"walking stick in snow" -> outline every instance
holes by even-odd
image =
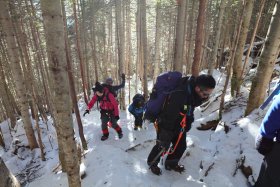
[[[263,110],[265,109],[267,105],[268,105],[275,95],[278,95],[280,92],[280,80],[277,84],[277,85],[273,91],[267,98],[264,102],[259,108]]]

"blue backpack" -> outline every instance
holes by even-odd
[[[147,101],[146,106],[145,112],[144,119],[151,120],[149,121],[154,122],[157,118],[161,111],[164,107],[165,100],[170,93],[177,87],[182,77],[181,73],[177,71],[172,71],[174,72],[168,71],[170,72],[165,72],[161,74],[157,77],[156,82],[154,86],[150,95],[150,99]]]

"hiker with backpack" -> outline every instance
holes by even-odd
[[[134,124],[134,130],[137,130],[142,128],[143,120],[144,107],[145,103],[145,99],[143,95],[138,93],[139,94],[134,95],[133,100],[133,101],[129,106],[128,111],[133,115],[135,119]]]
[[[262,154],[264,157],[258,178],[255,184],[255,187],[279,187],[280,185],[279,175],[280,161],[280,104],[280,93],[275,98],[267,112],[263,120],[259,129],[259,133],[256,138],[256,148],[260,154]]]
[[[113,94],[108,89],[98,82],[96,82],[95,87],[94,89],[95,93],[88,105],[86,110],[83,115],[84,116],[89,113],[90,109],[93,107],[96,102],[98,102],[100,106],[101,119],[102,125],[101,124],[103,136],[101,138],[102,142],[103,141],[109,138],[108,123],[110,122],[112,126],[112,128],[114,128],[118,134],[120,140],[123,136],[122,130],[120,126],[119,126],[117,122],[119,119],[119,111],[117,102]]]
[[[120,85],[113,85],[113,79],[111,78],[110,77],[105,80],[105,82],[104,86],[111,90],[111,93],[112,91],[115,95],[116,98],[118,91],[118,90],[124,88],[125,86],[125,75],[123,72],[121,76],[122,80],[122,81]]]
[[[186,149],[186,133],[191,129],[194,118],[194,108],[201,105],[204,100],[207,100],[215,87],[216,83],[214,78],[210,75],[200,75],[196,78],[192,76],[181,78],[182,74],[179,72],[168,72],[158,76],[158,77],[149,101],[147,103],[145,115],[145,119],[155,121],[157,132],[157,139],[156,144],[152,149],[148,157],[147,162],[152,172],[156,175],[161,175],[162,172],[158,165],[161,156],[167,155],[165,162],[165,170],[173,170],[180,173],[185,170],[184,166],[178,163],[183,154]],[[159,111],[151,111],[157,107]],[[155,103],[161,106],[154,106]]]

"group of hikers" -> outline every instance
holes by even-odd
[[[216,82],[212,75],[202,74],[196,77],[192,76],[182,77],[181,72],[167,72],[158,76],[148,102],[145,102],[145,97],[139,93],[134,96],[128,110],[134,117],[134,130],[142,129],[143,120],[148,120],[154,124],[157,136],[156,143],[150,152],[147,159],[147,163],[152,173],[160,176],[162,172],[158,165],[161,155],[167,155],[164,165],[166,170],[172,170],[180,173],[185,170],[184,166],[178,163],[187,147],[186,142],[186,133],[191,129],[194,118],[194,112],[195,108],[201,105],[204,101],[208,100],[216,85]],[[256,148],[264,157],[259,176],[257,181],[254,187],[280,187],[280,179],[277,171],[280,166],[280,96],[279,94],[271,106],[262,122],[259,133],[256,139]],[[112,78],[107,78],[105,83],[96,82],[94,89],[93,87],[94,94],[85,111],[84,116],[89,113],[90,109],[97,103],[99,104],[102,133],[101,140],[106,140],[109,136],[108,126],[114,128],[120,140],[123,136],[122,128],[118,125],[119,115],[118,103],[116,98],[118,90],[125,87],[125,74],[121,74],[122,81],[120,85],[114,86]]]

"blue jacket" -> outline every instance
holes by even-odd
[[[280,142],[280,94],[278,94],[275,98],[265,116],[263,120],[259,130],[261,135],[265,137],[270,139],[274,139],[276,136],[276,141],[279,142]]]
[[[132,115],[137,116],[143,116],[144,108],[144,106],[140,107],[136,107],[134,104],[130,104],[128,110]]]

